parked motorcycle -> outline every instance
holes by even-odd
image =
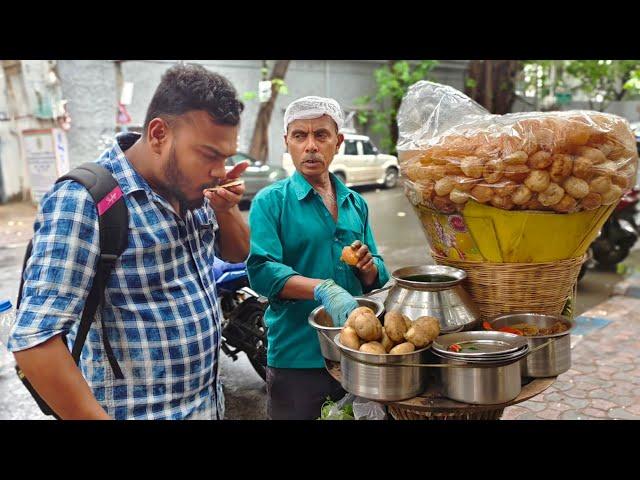
[[[612,213],[603,226],[598,237],[594,241],[590,247],[589,258],[583,265],[579,276],[580,280],[584,275],[586,270],[596,265],[604,269],[612,269],[629,255],[631,249],[637,241],[640,231],[635,218],[638,212],[638,203],[640,199],[640,188],[634,187],[631,191],[624,195]]]
[[[221,350],[235,361],[240,352],[244,352],[254,369],[262,379],[266,381],[267,345],[267,329],[264,323],[264,313],[268,305],[267,299],[259,295],[250,288],[245,263],[231,264],[216,258],[214,262],[214,273],[223,317],[222,322],[222,339]]]

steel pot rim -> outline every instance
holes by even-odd
[[[442,265],[413,265],[415,266],[402,267],[393,271],[391,276],[397,285],[403,287],[415,290],[438,290],[450,288],[459,284],[467,278],[467,273],[463,270],[453,267]],[[432,282],[430,283],[407,280],[401,277],[411,275],[417,275],[421,274],[426,275],[432,274],[437,275],[446,275],[452,277],[454,280],[447,282]]]
[[[495,322],[513,317],[541,317],[553,319],[560,321],[569,326],[569,327],[566,331],[553,334],[543,335],[537,335],[533,336],[529,335],[523,335],[522,338],[529,339],[546,339],[556,337],[561,337],[570,334],[572,330],[576,327],[576,321],[560,315],[550,315],[531,312],[523,312],[521,313],[512,313],[498,316],[488,322],[491,326]],[[526,324],[526,319],[522,321]]]
[[[489,352],[471,353],[467,352],[461,353],[451,352],[447,349],[451,344],[474,340],[481,341],[485,340],[488,341],[492,340],[501,342],[512,346],[498,353],[506,355],[517,351],[528,344],[524,337],[514,334],[502,332],[482,330],[480,331],[470,331],[454,333],[448,333],[440,336],[434,341],[433,348],[434,352],[441,352],[448,356],[455,358],[464,358],[469,357],[478,358],[495,356],[495,352]]]
[[[373,363],[378,363],[382,364],[393,363],[381,359],[392,359],[396,360],[408,356],[421,353],[431,348],[432,343],[430,343],[425,347],[413,351],[408,353],[398,354],[374,354],[366,352],[362,352],[345,346],[340,342],[339,337],[340,333],[334,337],[334,342],[340,349],[345,351],[351,354],[362,355],[370,357],[367,361],[371,361]]]
[[[315,320],[316,315],[325,308],[321,305],[311,311],[308,317],[308,324],[317,331],[330,333],[342,330],[344,326],[337,326],[329,327],[318,324]],[[379,320],[384,310],[384,303],[377,299],[368,297],[357,296],[353,298],[358,302],[359,306],[369,306],[367,305],[361,305],[360,302],[375,304],[377,310],[373,312]]]

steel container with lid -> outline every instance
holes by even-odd
[[[394,366],[393,364],[401,363],[406,364],[420,364],[425,363],[430,345],[406,354],[372,354],[352,349],[341,344],[339,338],[340,334],[337,334],[333,340],[342,352],[341,359],[341,384],[346,391],[360,397],[378,401],[399,401],[415,397],[424,391],[427,387],[428,377],[426,369],[418,366]]]
[[[528,354],[529,346],[524,338],[514,334],[491,331],[471,331],[444,335],[437,338],[432,345],[432,352],[440,359],[441,363],[456,366],[462,366],[466,368],[441,368],[441,375],[443,394],[447,397],[461,402],[475,404],[499,404],[508,402],[519,396],[521,389],[520,360]],[[462,348],[458,351],[449,349],[453,345],[458,345]]]
[[[531,350],[550,341],[549,345],[538,350],[521,360],[521,376],[539,378],[556,376],[569,370],[571,366],[571,356],[570,333],[575,326],[575,322],[562,316],[546,315],[534,313],[517,313],[498,317],[488,323],[496,330],[503,327],[512,327],[519,324],[526,324],[538,328],[550,328],[559,321],[567,327],[566,331],[555,333],[523,336]]]

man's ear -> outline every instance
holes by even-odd
[[[344,140],[344,135],[342,134],[338,134],[338,140],[336,148],[336,153],[339,151],[340,147]]]
[[[285,146],[285,152],[289,153],[288,152],[288,148],[287,135],[286,133],[283,137]]]
[[[151,120],[148,126],[147,131],[146,139],[151,148],[154,153],[160,154],[163,146],[168,142],[170,135],[170,128],[168,124],[164,119],[158,117]]]

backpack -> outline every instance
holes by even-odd
[[[96,205],[99,221],[100,255],[93,284],[87,298],[71,353],[77,366],[88,333],[99,307],[104,303],[104,292],[107,281],[119,256],[124,252],[128,243],[128,228],[129,214],[121,189],[110,171],[96,163],[90,162],[81,165],[58,179],[56,183],[66,180],[73,180],[81,184],[88,190]],[[16,365],[16,373],[44,414],[60,419],[34,389],[20,368]],[[103,343],[108,360],[116,378],[120,379],[124,378],[107,337],[105,324],[101,321]],[[25,269],[32,252],[33,239],[28,244],[24,259],[16,309],[19,309],[23,291]],[[66,342],[66,336],[62,339]]]

